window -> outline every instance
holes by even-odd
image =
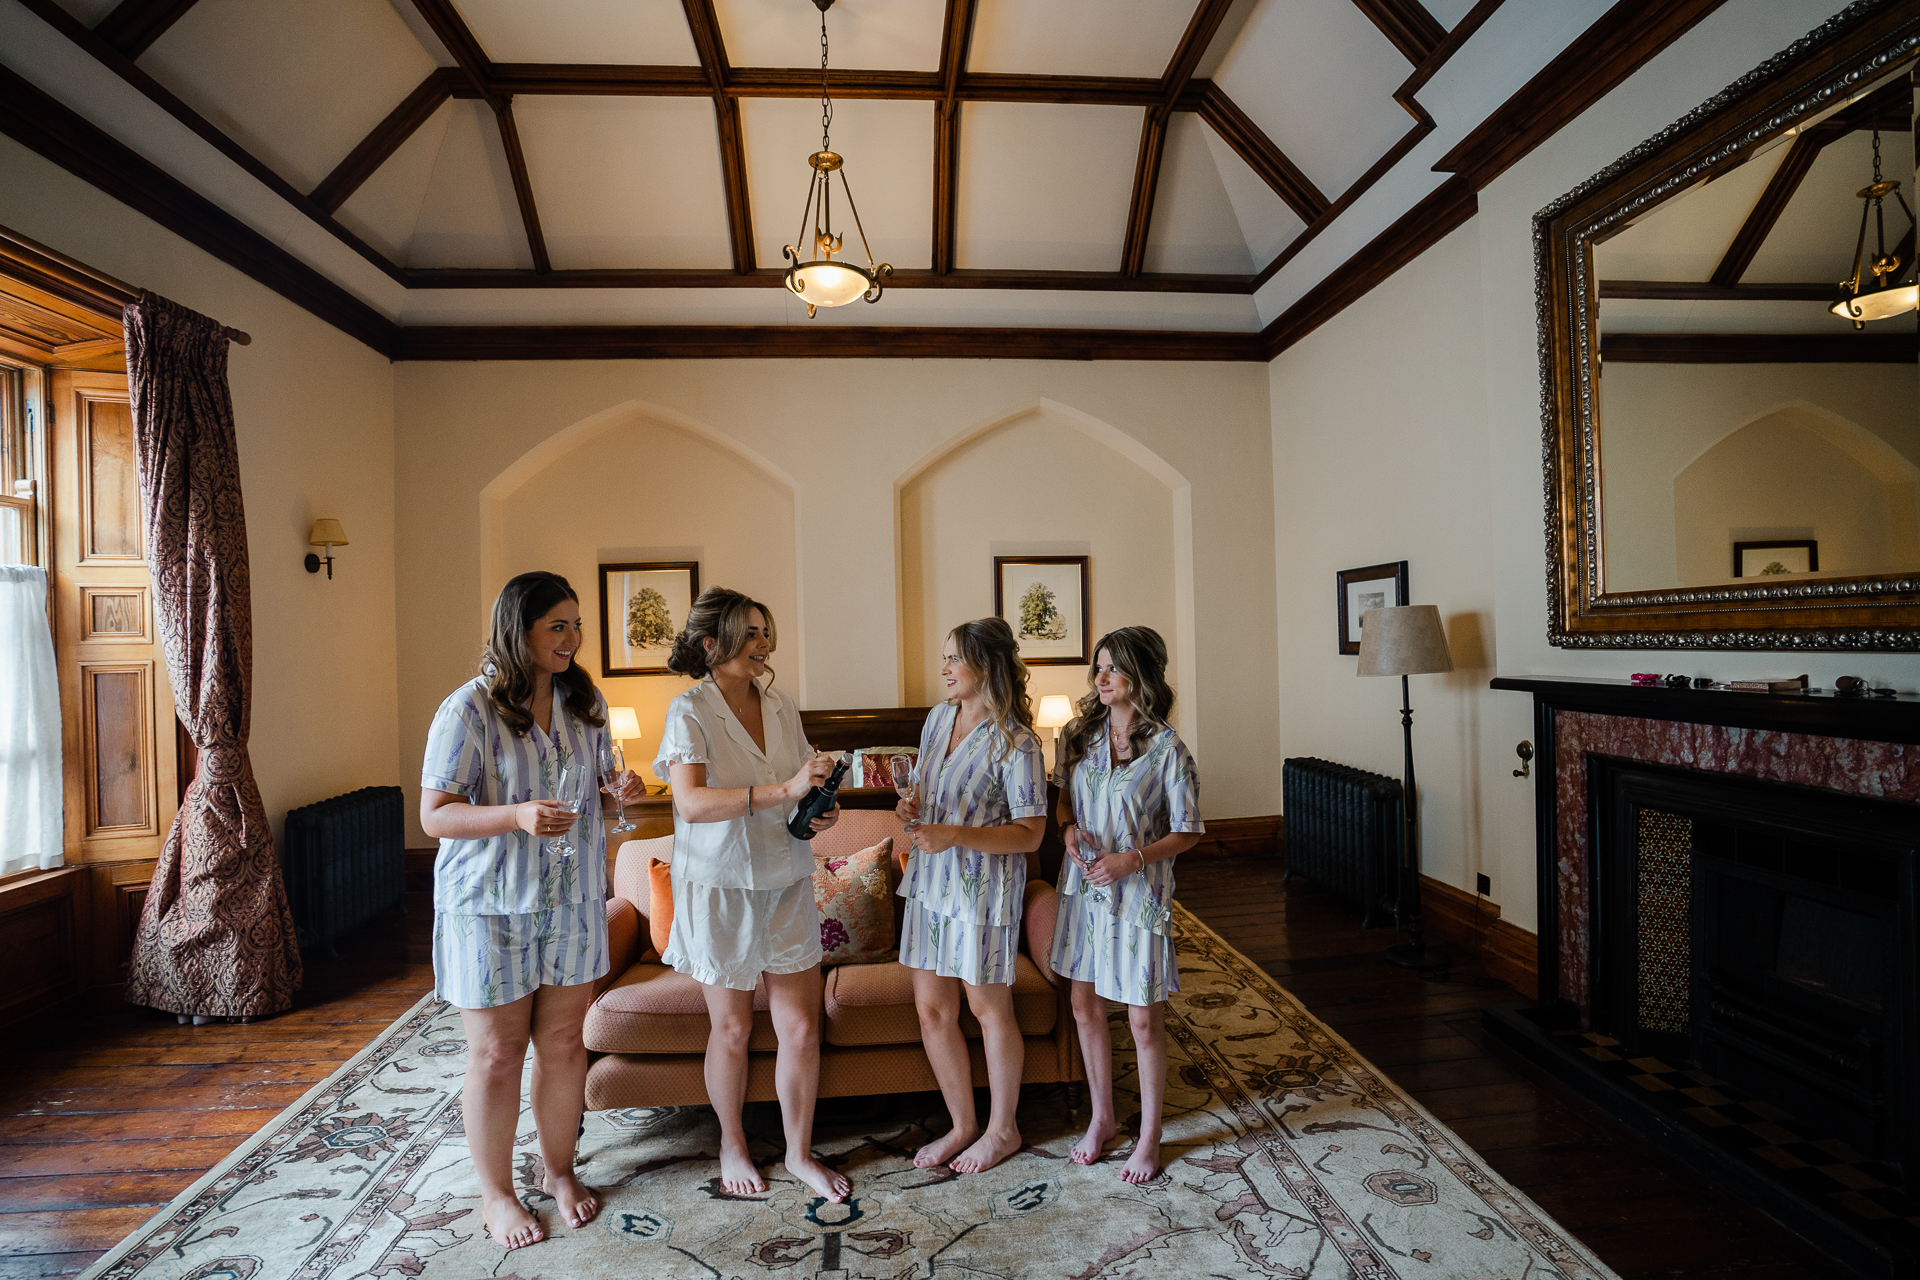
[[[25,392],[26,378],[21,370],[0,365],[0,564],[39,564],[34,455],[32,421]]]

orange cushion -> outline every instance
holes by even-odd
[[[913,997],[911,970],[895,961],[875,964],[848,964],[832,970],[826,977],[824,1042],[831,1045],[848,1046],[919,1043],[921,1034]],[[1023,1036],[1041,1036],[1052,1032],[1058,1012],[1058,994],[1024,953],[1017,957],[1013,996],[1016,1021]],[[963,1005],[959,1021],[964,1035],[975,1040],[983,1036],[979,1024]]]
[[[816,850],[813,884],[820,918],[824,966],[850,963],[868,963],[894,959],[898,952],[895,931],[895,891],[899,878],[892,852],[894,841],[889,836],[877,844],[844,857]]]
[[[647,863],[649,886],[649,911],[648,920],[651,949],[656,957],[663,955],[667,946],[673,915],[673,900],[671,888],[670,864],[649,856]]]
[[[582,1037],[590,1051],[637,1054],[701,1053],[705,1051],[711,1025],[702,988],[696,979],[660,965],[641,963],[628,968],[588,1009]],[[771,1051],[778,1047],[764,980],[754,989],[752,1029],[749,1040],[750,1051]]]

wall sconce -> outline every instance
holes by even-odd
[[[1058,745],[1059,729],[1073,718],[1073,704],[1071,699],[1064,695],[1046,695],[1041,698],[1035,721],[1037,727],[1052,729],[1051,739],[1048,745],[1052,750],[1055,768],[1058,762]]]
[[[304,564],[308,573],[318,573],[324,561],[329,581],[331,580],[333,558],[331,552],[333,547],[350,545],[339,520],[331,518],[321,518],[314,521],[309,537],[309,545],[325,547],[325,557],[309,552],[305,557]]]

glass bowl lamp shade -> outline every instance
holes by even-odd
[[[807,161],[814,171],[803,213],[802,231],[795,244],[783,246],[783,255],[793,263],[784,275],[783,285],[808,304],[809,319],[815,316],[818,307],[837,307],[857,301],[877,302],[883,291],[881,277],[892,274],[891,264],[874,263],[847,182],[843,157],[827,149],[812,154]],[[839,173],[842,192],[867,259],[865,269],[853,262],[834,259],[843,248],[843,236],[833,230],[831,182],[833,173]],[[803,260],[799,245],[809,245],[813,256]]]
[[[1882,179],[1879,132],[1873,131],[1873,182],[1855,194],[1864,202],[1850,278],[1839,283],[1844,295],[1829,308],[1836,317],[1850,321],[1857,330],[1868,322],[1888,319],[1914,311],[1920,299],[1920,287],[1915,274],[1915,217],[1901,193],[1901,183]],[[1889,253],[1887,246],[1884,201],[1890,195],[1905,215],[1908,228]],[[1875,235],[1870,249],[1868,237],[1870,224]]]

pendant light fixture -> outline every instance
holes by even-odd
[[[874,264],[847,181],[843,157],[831,150],[830,131],[832,108],[827,76],[829,60],[826,15],[834,0],[812,0],[821,13],[821,83],[822,141],[820,150],[807,158],[813,172],[797,243],[783,246],[783,255],[794,264],[785,273],[783,285],[806,302],[809,319],[815,317],[818,307],[836,307],[862,299],[873,304],[883,294],[881,278],[894,272],[889,263]],[[843,194],[866,258],[866,267],[833,258],[842,250],[843,236],[833,230],[831,203],[831,175],[839,172]],[[803,245],[812,257],[802,260]]]
[[[1883,180],[1879,130],[1873,130],[1873,183],[1856,193],[1864,201],[1851,278],[1839,282],[1844,294],[1829,310],[1838,317],[1851,320],[1855,329],[1863,328],[1865,322],[1886,319],[1915,310],[1920,291],[1915,275],[1915,219],[1900,191],[1900,182]],[[1891,194],[1908,218],[1906,233],[1889,255],[1885,242],[1884,199]],[[1869,221],[1875,225],[1875,252],[1869,260],[1866,243]]]

